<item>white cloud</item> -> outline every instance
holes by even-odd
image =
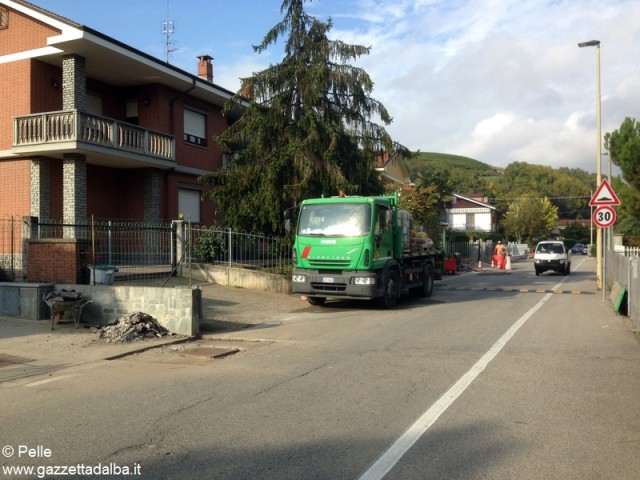
[[[602,102],[602,133],[618,128],[625,116],[640,117],[640,71],[637,66],[640,26],[635,19],[640,18],[640,6],[634,0],[576,1],[463,0],[443,1],[420,1],[364,0],[358,3],[360,15],[342,23],[336,18],[334,36],[347,42],[373,46],[371,55],[359,61],[375,81],[374,97],[384,103],[395,119],[389,130],[397,141],[414,150],[435,151],[468,155],[490,164],[505,166],[514,160],[548,165],[580,167],[593,172],[596,142],[595,127],[596,73],[595,49],[579,49],[577,43],[595,38],[601,40]]]

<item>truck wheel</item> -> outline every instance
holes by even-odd
[[[325,303],[326,299],[325,297],[313,297],[309,296],[308,298],[307,296],[307,300],[310,305],[319,306],[323,305]]]
[[[423,277],[423,286],[413,288],[410,292],[412,296],[423,298],[427,298],[431,296],[433,292],[435,272],[431,264],[426,264],[424,268]]]
[[[382,296],[377,299],[378,305],[383,308],[391,308],[395,306],[397,300],[399,289],[398,276],[395,270],[391,269],[385,274],[383,283],[384,287],[384,292]]]

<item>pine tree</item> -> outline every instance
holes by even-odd
[[[285,210],[295,206],[305,198],[336,194],[340,188],[351,194],[380,194],[382,186],[375,171],[375,156],[392,149],[392,141],[385,128],[371,120],[377,117],[387,126],[392,120],[384,105],[370,97],[374,83],[365,71],[348,63],[370,52],[370,48],[328,39],[333,21],[322,22],[307,14],[303,8],[305,0],[284,0],[281,8],[284,18],[267,32],[261,44],[253,47],[260,54],[287,34],[282,61],[241,81],[241,89],[225,107],[225,112],[235,108],[243,102],[248,105],[239,120],[228,128],[217,140],[234,158],[227,167],[201,179],[217,186],[207,197],[216,203],[228,226],[247,230],[281,232],[283,225],[282,215]]]

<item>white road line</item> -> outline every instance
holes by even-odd
[[[410,426],[400,438],[396,440],[386,452],[366,471],[360,476],[358,480],[381,480],[419,439],[470,385],[503,348],[508,342],[536,311],[540,309],[554,294],[548,292],[542,299],[513,324],[467,373],[463,376],[420,417],[414,424]],[[552,290],[557,290],[566,279],[566,278],[554,286]]]
[[[25,387],[33,387],[54,382],[60,380],[77,376],[77,374],[68,374],[66,375],[62,375],[34,382],[27,384],[25,384]]]

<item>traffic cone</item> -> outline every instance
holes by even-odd
[[[491,267],[492,269],[495,268],[494,258],[492,256]]]
[[[482,262],[480,259],[478,262],[478,269],[481,270],[482,270]]]

